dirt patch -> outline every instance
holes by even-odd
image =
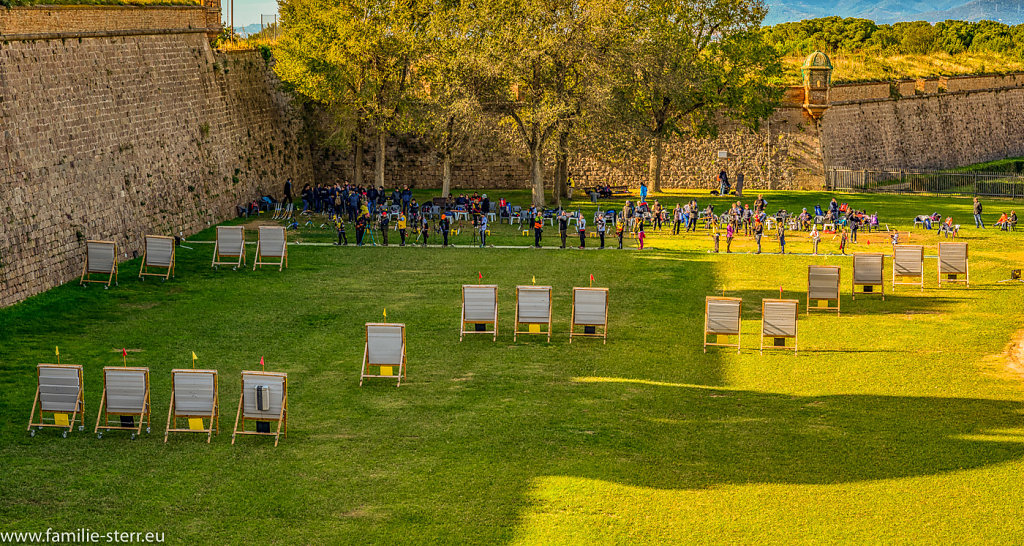
[[[1024,330],[1020,330],[1014,336],[1001,356],[1001,358],[1004,363],[1003,368],[1005,372],[1018,379],[1024,379]]]
[[[151,309],[155,307],[160,304],[157,302],[145,302],[141,303],[122,303],[121,307],[125,309],[138,310],[146,310]]]
[[[283,225],[281,223],[273,220],[265,219],[257,219],[259,218],[248,221],[242,224],[246,229],[252,229],[254,230],[260,226],[275,226],[280,227]]]

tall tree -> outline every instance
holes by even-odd
[[[384,181],[387,136],[403,128],[403,112],[409,100],[410,73],[420,49],[429,9],[418,0],[281,0],[280,6],[283,35],[275,50],[275,73],[297,93],[324,105],[336,124],[335,140],[353,142],[361,150],[364,133],[371,128],[376,138],[375,185],[382,188]]]
[[[716,135],[721,120],[732,119],[756,128],[759,122],[771,115],[781,98],[782,90],[778,85],[781,69],[778,53],[764,41],[760,27],[767,10],[762,0],[642,0],[623,9],[615,61],[618,65],[612,92],[612,112],[623,125],[640,135],[649,147],[649,176],[654,191],[661,191],[664,148],[671,137],[699,138]]]
[[[579,96],[590,69],[597,63],[593,29],[605,0],[483,0],[473,6],[471,13],[476,41],[475,56],[478,71],[503,84],[490,87],[493,93],[482,101],[513,125],[530,159],[530,175],[533,203],[539,206],[545,205],[544,153],[550,138],[581,113]]]
[[[455,156],[465,150],[473,139],[487,132],[478,98],[491,81],[474,72],[472,63],[467,61],[467,56],[471,51],[470,28],[466,25],[463,10],[457,0],[436,0],[427,30],[427,46],[416,68],[416,83],[413,88],[416,99],[416,132],[424,136],[436,151],[442,163],[442,195],[447,196],[451,191],[451,170]]]

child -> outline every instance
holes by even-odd
[[[763,225],[759,217],[754,220],[753,230],[754,228],[754,235],[757,246],[756,254],[760,254],[762,249],[761,246],[761,241],[763,233]]]
[[[845,247],[848,240],[848,236],[847,232],[844,228],[841,232],[841,236],[839,249],[841,254],[845,255]]]
[[[405,245],[406,234],[407,224],[407,220],[404,212],[400,212],[398,218],[397,224],[400,236],[400,246],[404,247]]]
[[[620,219],[616,224],[616,232],[618,240],[618,249],[623,249],[623,239],[625,223]]]
[[[427,215],[420,216],[421,226],[420,232],[423,237],[423,242],[422,246],[426,247],[428,239],[429,233],[429,225]]]
[[[643,218],[640,218],[639,223],[638,231],[639,247],[640,251],[644,249],[645,232],[644,222]]]
[[[342,245],[347,246],[347,237],[344,220],[340,216],[336,218],[336,228],[338,236],[338,242],[334,244],[340,246]]]
[[[781,221],[779,222],[777,227],[778,233],[778,238],[780,246],[780,254],[785,254],[785,228]]]
[[[820,240],[820,235],[817,229],[816,223],[812,228],[810,235],[811,240],[813,245],[813,254],[816,255],[818,254],[818,248]]]
[[[712,231],[711,236],[713,240],[714,252],[719,253],[720,236],[719,227],[717,219],[712,219]]]
[[[735,234],[734,222],[730,222],[727,227],[726,234],[727,249],[727,253],[731,253],[731,244]]]

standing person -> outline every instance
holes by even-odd
[[[573,197],[574,186],[575,186],[573,177],[570,172],[567,176],[566,187],[567,185],[567,198],[571,200]]]
[[[673,235],[678,235],[680,231],[682,220],[683,211],[680,205],[677,203],[673,211]]]
[[[729,190],[729,186],[728,175],[724,169],[718,174],[718,180],[720,187],[720,195],[724,196],[728,194]]]
[[[404,185],[402,191],[400,195],[401,200],[402,212],[408,214],[409,210],[410,202],[412,198],[412,193],[408,186],[409,185]]]
[[[762,194],[759,194],[757,198],[754,203],[755,207],[754,213],[760,213],[764,212],[767,204],[767,201],[764,199]]]
[[[397,224],[400,236],[400,246],[404,247],[405,245],[407,225],[407,220],[406,216],[404,212],[400,212],[398,217]]]
[[[349,196],[348,213],[350,221],[354,221],[357,217],[357,215],[359,208],[359,195],[357,191],[353,191]]]
[[[778,222],[777,227],[779,244],[780,246],[780,254],[785,254],[785,227],[782,222]]]
[[[285,183],[283,190],[284,196],[282,200],[283,203],[286,202],[289,204],[293,204],[292,193],[292,179],[288,178]]]
[[[420,217],[420,232],[423,237],[423,242],[422,246],[426,247],[428,243],[429,229],[429,222],[427,217],[428,216],[424,215]]]
[[[730,221],[727,227],[726,231],[727,253],[731,253],[731,244],[735,235],[735,221]]]
[[[478,227],[480,239],[480,248],[484,248],[486,244],[486,238],[488,227],[488,218],[485,214],[480,216],[479,225]]]
[[[563,209],[560,213],[558,218],[559,230],[561,240],[561,244],[560,248],[565,250],[566,246],[567,233],[568,221],[568,213]]]
[[[438,228],[441,233],[443,237],[443,247],[448,247],[448,241],[450,230],[450,221],[448,218],[447,214],[442,213],[440,221],[439,220]]]
[[[600,244],[599,248],[604,250],[605,243],[606,221],[605,214],[599,214],[596,220],[596,227],[598,235],[600,239]]]
[[[973,211],[974,217],[976,224],[976,228],[984,229],[985,227],[981,217],[982,212],[983,208],[977,197],[973,198]]]
[[[686,229],[687,232],[691,231],[696,232],[696,229],[698,217],[698,207],[695,201],[689,205],[689,220],[688,225]]]
[[[637,235],[639,244],[639,250],[644,250],[645,234],[645,223],[643,217],[639,218]]]
[[[585,249],[586,231],[586,223],[585,218],[582,214],[578,214],[577,223],[578,232],[580,239],[580,244],[579,249]]]
[[[640,184],[640,188],[641,202],[646,202],[646,197],[648,193],[648,188],[645,182],[641,180]]]
[[[539,211],[538,211],[534,217],[534,224],[533,222],[535,241],[535,248],[541,248],[541,243],[543,228],[543,217]]]
[[[818,254],[818,248],[820,240],[820,235],[817,229],[817,224],[813,224],[810,236],[813,246],[813,254],[816,255]]]
[[[744,173],[740,172],[736,174],[736,179],[735,188],[736,196],[740,198],[742,197],[742,192],[744,184],[745,178]]]
[[[845,255],[845,249],[848,239],[847,233],[845,229],[841,229],[841,235],[839,249],[842,254]]]
[[[617,249],[623,249],[623,238],[625,226],[625,221],[620,218],[616,223],[616,232],[618,240],[618,244]]]
[[[720,236],[718,220],[716,218],[712,218],[711,225],[711,237],[713,241],[714,251],[715,253],[719,253]]]
[[[860,218],[855,214],[851,214],[847,222],[851,225],[852,238],[852,242],[857,244],[857,234],[859,229],[860,223]]]
[[[761,244],[763,233],[763,225],[759,217],[754,220],[753,226],[753,230],[754,236],[757,246],[757,250],[754,254],[760,254],[762,250]]]
[[[379,225],[382,235],[383,246],[388,246],[388,228],[390,220],[388,214],[386,210],[382,210]]]
[[[367,224],[367,215],[361,215],[357,217],[355,224],[356,230],[356,240],[357,246],[363,246],[363,239],[365,231]]]
[[[338,242],[334,244],[340,246],[342,245],[347,246],[347,236],[346,232],[344,219],[339,216],[336,219],[336,228],[338,236]]]

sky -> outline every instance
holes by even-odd
[[[234,22],[235,26],[243,26],[254,23],[259,25],[261,14],[266,15],[276,14],[278,10],[277,0],[234,0],[235,13]],[[222,12],[227,19],[228,11],[231,0],[222,0]]]

